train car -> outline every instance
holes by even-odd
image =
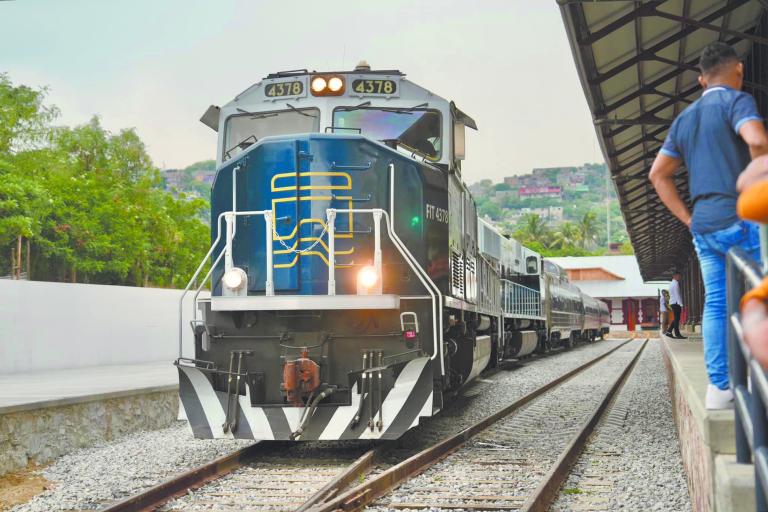
[[[600,328],[599,335],[600,339],[604,339],[605,336],[609,333],[611,321],[610,316],[610,312],[607,304],[601,300],[598,301],[599,311],[599,324]]]
[[[398,70],[377,71],[362,63],[352,71],[332,72],[287,71],[268,75],[222,107],[210,106],[200,120],[218,133],[217,170],[211,193],[211,247],[185,291],[193,293],[194,353],[183,353],[181,313],[178,366],[181,403],[196,438],[232,437],[265,440],[317,440],[396,439],[423,419],[439,412],[456,391],[502,359],[525,355],[555,339],[571,339],[582,324],[575,302],[581,298],[566,278],[545,277],[541,257],[477,218],[474,200],[460,177],[467,129],[478,129],[474,121],[450,101],[410,81]],[[211,296],[200,293],[207,285]]]
[[[542,307],[545,317],[547,329],[544,344],[539,350],[545,351],[554,346],[562,345],[571,348],[582,335],[584,310],[583,312],[582,294],[579,289],[569,281],[565,270],[551,261],[544,260],[543,270],[541,274],[542,286]]]
[[[581,292],[581,296],[583,307],[583,314],[581,334],[582,339],[589,341],[595,341],[595,339],[602,336],[602,326],[601,321],[603,316],[602,311],[603,307],[607,312],[607,307],[605,303]]]
[[[503,332],[499,339],[500,346],[497,352],[502,359],[521,358],[531,354],[540,347],[546,331],[545,320],[542,311],[540,288],[541,256],[510,237],[504,235],[491,223],[483,219],[478,219],[478,235],[480,254],[486,261],[490,262],[500,277],[502,318],[500,322]]]

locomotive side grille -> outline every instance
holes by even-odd
[[[451,251],[451,280],[452,294],[453,296],[462,298],[464,297],[465,283],[464,275],[465,276],[464,262],[463,255],[457,252]]]
[[[467,255],[465,262],[465,286],[466,300],[472,302],[476,302],[477,298],[477,280],[476,259]]]

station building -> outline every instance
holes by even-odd
[[[661,289],[666,287],[667,283],[644,283],[636,258],[631,255],[618,255],[616,256],[559,257],[546,258],[565,269],[570,280],[586,294],[604,301],[608,305],[611,315],[611,330],[657,329],[659,325],[659,294]]]

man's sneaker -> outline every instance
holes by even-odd
[[[680,335],[676,335],[674,336],[670,336],[673,337],[675,339],[681,339],[679,340],[687,339],[687,337]]]
[[[734,405],[734,395],[730,389],[722,390],[711,384],[708,384],[705,402],[705,407],[709,410],[728,409],[732,409]]]
[[[665,336],[669,337],[673,337],[671,332],[667,331],[663,333]]]

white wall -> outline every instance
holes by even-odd
[[[176,359],[178,352],[178,302],[182,291],[161,289],[96,285],[0,280],[0,374],[101,365],[136,363]],[[192,336],[189,322],[192,313],[191,298],[186,298],[184,309],[184,356],[192,357]]]

